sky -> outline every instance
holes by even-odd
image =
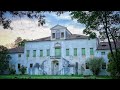
[[[28,39],[28,40],[41,38],[43,37],[50,36],[51,30],[50,32],[50,28],[51,28],[58,24],[63,26],[67,27],[68,30],[72,32],[70,33],[77,34],[82,34],[83,36],[83,30],[85,27],[84,25],[79,23],[75,20],[72,20],[69,14],[71,13],[67,12],[59,16],[58,16],[54,13],[50,13],[46,12],[45,14],[46,18],[45,16],[46,24],[43,26],[38,26],[37,19],[30,19],[26,17],[22,18],[12,18],[10,14],[8,12],[6,15],[8,18],[12,20],[11,26],[13,27],[13,30],[7,29],[3,29],[1,25],[0,28],[0,45],[5,45],[11,43],[13,43],[17,37],[21,37],[23,39]]]

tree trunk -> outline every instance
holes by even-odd
[[[117,42],[116,43],[115,38],[111,32],[109,28],[109,31],[112,37],[115,48],[115,55],[117,61],[118,59],[117,57],[118,53],[118,52],[116,44]]]
[[[108,35],[107,26],[108,26],[107,23],[107,11],[104,12],[105,21],[105,25],[104,29],[105,27],[105,32],[108,39],[108,41],[110,48],[111,54],[114,60],[115,60],[114,56],[111,45],[110,39]]]

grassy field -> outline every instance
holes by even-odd
[[[67,76],[63,75],[62,77],[62,75],[60,76],[46,75],[0,75],[0,79],[111,79],[111,77],[107,76],[96,76],[98,77],[92,76],[86,76],[88,77],[81,76],[77,75],[79,76]]]

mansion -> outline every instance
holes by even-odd
[[[102,65],[100,75],[107,75],[109,74],[106,69],[107,68],[108,60],[107,56],[110,51],[108,42],[100,42],[99,38],[91,39],[87,36],[77,34],[73,34],[65,27],[60,25],[56,25],[50,29],[51,31],[51,36],[43,38],[25,42],[25,46],[23,47],[18,47],[10,49],[9,51],[12,58],[9,63],[11,67],[15,68],[16,72],[16,74],[20,74],[19,69],[22,65],[27,67],[27,69],[26,74],[35,75],[73,75],[71,74],[77,75],[81,74],[86,75],[92,75],[92,73],[87,65],[86,60],[93,57],[103,57],[105,61],[104,65]]]

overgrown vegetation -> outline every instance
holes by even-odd
[[[87,60],[88,66],[89,64],[89,68],[93,73],[93,75],[98,75],[100,73],[101,69],[101,67],[104,62],[103,58],[93,57],[95,58],[90,58]]]
[[[3,46],[0,45],[0,74],[3,74],[5,70],[7,70],[9,67],[9,61],[11,58],[9,54],[7,53],[9,53],[7,48]]]
[[[16,70],[12,68],[9,68],[9,73],[10,75],[14,75],[16,72]]]
[[[26,67],[22,65],[19,69],[19,71],[22,72],[20,73],[24,75],[26,71],[27,67]]]
[[[108,56],[109,62],[107,71],[110,72],[110,73],[112,77],[112,78],[116,79],[120,79],[120,61],[118,62],[113,60],[113,58],[111,54],[112,53],[108,53]],[[118,57],[114,57],[119,59],[117,60],[120,60],[120,50],[118,50]],[[115,55],[116,53],[114,50],[113,54]],[[116,66],[117,66],[117,67],[116,68]]]

